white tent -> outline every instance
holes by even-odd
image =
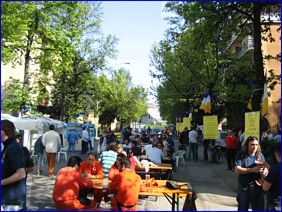
[[[37,138],[44,133],[49,130],[49,125],[52,124],[55,126],[55,130],[61,134],[64,134],[66,127],[65,123],[60,121],[45,117],[40,117],[32,115],[32,116],[15,117],[8,114],[1,114],[1,120],[7,119],[13,122],[15,126],[18,130],[24,130],[24,146],[26,146],[30,150],[33,146]]]

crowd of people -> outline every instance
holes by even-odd
[[[203,139],[201,131],[192,126],[190,132],[186,127],[180,134],[179,141],[182,146],[179,147],[187,151],[187,160],[195,159],[193,160],[198,161],[198,145],[203,143],[204,149],[204,156],[203,161],[208,161],[208,150],[210,149],[211,153],[215,153],[212,149],[216,146],[220,147],[220,154],[224,153],[226,156],[227,166],[227,170],[231,170],[238,174],[238,192],[237,194],[238,210],[248,210],[250,204],[252,209],[253,210],[281,210],[280,172],[280,148],[281,138],[280,131],[274,136],[267,130],[268,133],[262,133],[261,138],[264,142],[274,141],[274,148],[272,154],[275,154],[276,163],[271,166],[266,161],[261,148],[260,143],[258,138],[251,136],[245,139],[245,133],[243,132],[239,133],[231,129],[227,130],[219,131],[219,138],[216,140],[209,140]]]
[[[111,131],[105,129],[100,137],[97,152],[88,151],[85,162],[78,155],[72,155],[67,162],[67,166],[60,169],[55,177],[54,168],[56,155],[61,147],[60,135],[54,130],[54,126],[50,125],[48,131],[35,142],[35,151],[38,158],[35,171],[39,175],[42,171],[44,153],[47,157],[48,176],[56,181],[52,196],[57,209],[64,210],[79,210],[99,207],[102,200],[109,202],[114,210],[137,210],[138,195],[140,190],[141,178],[135,171],[136,167],[142,167],[141,157],[155,164],[161,164],[165,158],[171,158],[170,162],[174,167],[173,154],[176,150],[174,141],[176,133],[172,127],[154,134],[150,128],[140,134],[133,134],[130,126],[123,130],[121,138],[117,139]],[[245,139],[228,129],[225,137],[219,136],[219,140],[204,140],[200,130],[193,126],[191,130],[185,129],[179,135],[180,149],[184,149],[186,153],[186,160],[198,161],[198,145],[204,145],[204,161],[208,161],[208,150],[213,145],[221,145],[226,155],[227,169],[233,171],[238,174],[239,182],[237,198],[238,204],[238,210],[248,210],[250,203],[253,210],[274,210],[280,207],[280,142],[277,142],[274,152],[278,163],[271,165],[267,163],[261,149],[258,138],[251,136]],[[26,210],[26,177],[33,167],[30,157],[16,140],[17,136],[14,124],[7,120],[2,120],[1,136],[4,147],[2,154],[2,177],[1,181],[2,191],[2,201],[1,206],[3,210]],[[110,180],[107,189],[94,188],[93,179]],[[69,135],[67,138],[71,144],[77,142],[77,137]],[[86,134],[86,129],[82,139],[89,140]],[[93,195],[95,199],[89,200],[88,195]],[[86,144],[83,151],[85,155]],[[68,150],[73,151],[72,146]]]

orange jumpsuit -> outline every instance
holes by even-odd
[[[133,211],[137,210],[138,196],[139,196],[141,181],[141,177],[131,171],[126,169],[127,170],[123,170],[120,174],[115,175],[110,186],[109,193],[114,193],[115,195],[112,200],[112,204],[113,210],[132,211]],[[118,204],[121,204],[120,209],[118,205]]]
[[[108,178],[109,180],[113,180],[114,176],[120,173],[119,168],[118,170],[117,166],[115,162],[111,167],[110,171],[109,172]]]
[[[79,191],[81,188],[85,189],[89,189],[93,188],[93,183],[92,181],[88,179],[83,177],[80,172],[76,171],[73,167],[67,167],[61,168],[57,174],[57,175],[52,196],[54,203],[55,201],[56,209],[63,210],[76,210],[87,209],[95,207],[96,203],[94,200],[90,201],[90,205],[85,205],[81,204],[79,200],[78,201]]]
[[[103,179],[104,177],[104,175],[101,164],[100,163],[98,160],[95,160],[92,165],[89,166],[88,162],[86,161],[81,162],[80,167],[80,171],[81,173],[85,173],[93,175],[96,175],[98,179]]]
[[[85,173],[89,174],[94,175],[98,178],[96,179],[103,179],[104,177],[104,175],[102,167],[99,161],[97,160],[95,160],[92,165],[88,165],[90,164],[86,161],[81,162],[80,167],[80,171],[81,173]],[[92,190],[94,195],[94,200],[97,202],[101,202],[104,195],[101,189],[97,189],[95,188]]]

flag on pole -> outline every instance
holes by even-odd
[[[248,110],[252,111],[252,95],[249,100],[247,105],[247,109],[250,109]]]
[[[210,94],[207,94],[203,99],[201,104],[200,109],[204,110],[206,114],[207,113],[211,113],[211,101]]]
[[[267,87],[267,83],[265,83],[264,86],[264,90],[263,95],[261,101],[261,115],[264,116],[268,113],[268,96]]]

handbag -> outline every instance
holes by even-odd
[[[180,188],[178,184],[177,186],[177,183],[174,181],[167,181],[166,183],[166,187],[170,189],[174,189],[175,190]]]

